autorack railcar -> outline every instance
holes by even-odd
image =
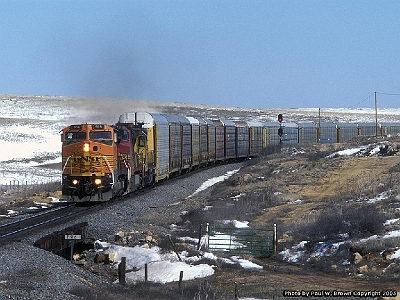
[[[317,127],[315,123],[311,122],[304,122],[302,123],[298,123],[298,143],[301,144],[308,144],[317,142]]]
[[[376,125],[376,123],[358,123],[357,129],[358,127],[358,131],[357,135],[360,136],[373,136],[377,134],[378,132]]]
[[[381,133],[383,136],[394,135],[398,135],[400,132],[400,123],[392,123],[386,122],[388,123],[382,123],[380,124],[381,128]]]
[[[222,158],[222,160],[227,160],[236,158],[236,127],[234,122],[230,120],[222,120],[222,125],[224,129],[224,138],[223,136],[224,144],[224,154]]]
[[[189,122],[190,122],[191,132],[191,146],[192,164],[191,168],[196,168],[199,166],[201,157],[200,155],[201,139],[200,124],[199,120],[193,117],[186,117]]]
[[[219,120],[212,120],[215,130],[215,161],[223,161],[225,158],[225,127],[223,122]]]
[[[198,121],[199,127],[199,163],[200,165],[204,165],[208,164],[209,160],[210,152],[212,152],[208,149],[210,148],[208,135],[209,137],[209,128],[208,124],[205,119],[199,118],[194,118]]]
[[[351,139],[352,138],[356,137],[358,135],[358,131],[357,124],[355,123],[337,123],[337,140],[335,140],[339,143],[344,142]]]
[[[207,118],[203,120],[206,122],[205,128],[206,127],[207,134],[207,138],[208,156],[207,164],[216,162],[217,152],[217,138],[216,127],[215,123],[211,120]]]
[[[285,146],[297,144],[299,143],[298,126],[296,123],[290,123],[282,122],[284,123],[274,122],[265,122],[263,123],[265,130],[265,143],[264,148],[275,145],[285,145]],[[278,131],[280,128],[282,131],[282,136],[279,136]]]
[[[264,127],[262,123],[257,121],[248,121],[247,124],[248,124],[249,132],[249,156],[251,157],[255,157],[261,154],[263,148],[264,140],[263,135],[264,137]]]
[[[323,122],[318,124],[317,129],[317,139],[319,143],[335,143],[337,140],[337,125],[333,123],[329,122]]]
[[[250,154],[250,133],[248,124],[244,121],[233,121],[235,128],[235,158],[248,158]]]

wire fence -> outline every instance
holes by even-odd
[[[272,255],[276,250],[276,242],[277,238],[276,227],[275,223],[272,227],[254,228],[247,227],[243,228],[238,228],[230,226],[208,226],[207,234],[208,238],[208,250],[213,251],[219,251],[228,252],[233,255],[241,255],[248,254],[257,257],[266,257]]]
[[[27,181],[10,180],[8,184],[0,184],[0,196],[7,196],[11,195],[17,197],[25,196],[29,194],[37,193],[46,191],[47,192],[61,190],[61,181],[47,181],[31,183]]]

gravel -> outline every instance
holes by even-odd
[[[169,225],[180,220],[179,215],[183,212],[195,208],[200,208],[210,193],[210,189],[205,190],[188,199],[201,184],[211,178],[223,175],[227,172],[240,168],[243,163],[231,163],[218,165],[157,185],[152,189],[119,203],[110,205],[96,212],[74,220],[63,225],[43,230],[39,233],[30,235],[19,242],[13,242],[0,248],[1,263],[0,268],[0,299],[81,299],[69,293],[71,288],[90,287],[90,288],[111,285],[106,279],[77,266],[58,256],[33,246],[34,241],[41,237],[80,222],[88,222],[88,235],[96,239],[100,239],[104,241],[113,242],[115,234],[120,231],[128,232],[137,231],[149,231],[153,234],[161,236],[169,233]]]

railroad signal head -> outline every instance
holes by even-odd
[[[283,120],[283,118],[282,114],[278,114],[278,121],[280,124]]]
[[[281,137],[283,134],[283,130],[281,126],[278,130],[278,135]]]

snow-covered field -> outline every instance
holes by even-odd
[[[286,109],[249,109],[226,107],[213,107],[201,105],[192,105],[181,103],[167,103],[121,99],[83,99],[64,97],[0,95],[1,114],[0,119],[0,188],[6,185],[24,185],[60,181],[61,171],[61,145],[59,132],[63,127],[76,123],[103,123],[112,124],[116,122],[120,114],[127,111],[139,111],[164,112],[212,118],[239,118],[247,120],[275,121],[278,113],[283,113],[284,121],[291,122],[318,121],[319,108]],[[323,121],[342,122],[375,122],[375,111],[372,107],[362,109],[321,109],[321,117]],[[380,122],[400,122],[400,108],[379,110]]]
[[[56,180],[60,174],[59,170],[55,169],[40,167],[46,164],[61,162],[60,151],[60,140],[58,133],[68,117],[64,109],[48,102],[36,101],[29,99],[18,100],[6,99],[2,98],[1,103],[2,113],[0,119],[0,185],[4,185],[9,184],[16,185],[41,183]]]
[[[117,120],[118,115],[109,114],[109,108],[104,106],[104,112],[101,111],[105,101],[86,100],[63,97],[21,96],[10,96],[2,95],[0,99],[1,110],[0,121],[0,187],[12,185],[16,186],[60,181],[61,171],[61,153],[60,130],[66,126],[76,123],[86,122],[101,123],[99,122],[111,123]],[[114,104],[110,101],[110,105]]]

